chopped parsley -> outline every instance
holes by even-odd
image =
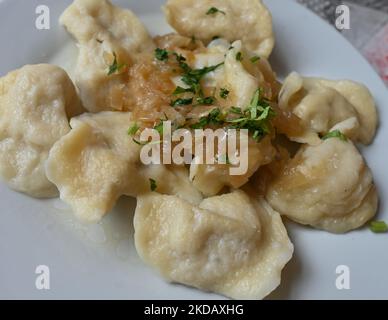
[[[238,129],[246,129],[252,134],[254,139],[258,141],[270,132],[270,124],[269,120],[275,116],[276,114],[269,104],[265,100],[261,99],[261,91],[259,88],[255,93],[253,97],[249,106],[244,111],[239,108],[233,107],[229,111],[240,116],[235,119],[230,120],[226,121],[231,124],[231,128]]]
[[[184,98],[181,98],[171,101],[171,106],[174,107],[178,106],[189,105],[193,103],[193,98],[183,99]]]
[[[210,96],[209,97],[201,98],[203,97],[198,97],[196,100],[199,105],[210,105],[214,104],[215,100],[215,98]]]
[[[119,64],[117,58],[117,56],[115,52],[113,52],[114,59],[113,63],[109,67],[108,75],[111,75],[115,73],[120,71],[122,68],[126,66],[126,64]]]
[[[240,52],[239,51],[236,55],[236,60],[238,61],[242,61],[243,59],[242,53]]]
[[[136,134],[140,128],[137,123],[134,123],[128,130],[128,135],[135,136],[133,135],[137,135]]]
[[[221,88],[220,91],[220,97],[224,99],[227,99],[230,92],[230,91],[225,88]]]
[[[160,61],[167,61],[169,56],[169,52],[165,49],[162,49],[158,48],[156,49],[155,50],[155,58]]]
[[[224,116],[219,108],[215,108],[206,116],[200,118],[199,122],[196,123],[192,125],[191,126],[192,129],[202,129],[209,125],[220,125],[224,123]]]
[[[151,178],[149,180],[150,184],[150,188],[152,192],[156,190],[157,188],[157,184],[155,180]]]
[[[231,107],[229,111],[234,114],[241,115],[243,114],[242,109],[238,107],[233,107],[235,106]]]
[[[335,130],[330,132],[321,138],[323,139],[321,140],[326,140],[332,138],[338,138],[343,141],[347,141],[347,137],[339,130]]]
[[[217,125],[226,126],[231,129],[247,129],[248,131],[256,141],[260,141],[266,134],[270,133],[271,125],[270,121],[276,114],[266,100],[261,98],[261,91],[259,88],[255,93],[250,103],[245,110],[237,107],[232,107],[226,112],[222,112],[219,108],[215,108],[206,116],[200,118],[198,122],[191,125],[191,129],[202,129],[210,125]],[[233,114],[233,118],[229,117]]]
[[[194,93],[196,92],[192,89],[194,88],[185,88],[178,86],[173,93],[173,95],[177,95],[190,92],[193,93]]]
[[[259,56],[252,56],[254,57],[250,58],[250,61],[253,63],[255,63],[261,59]]]
[[[153,129],[155,129],[161,136],[163,133],[163,122],[162,120],[159,124],[155,125]]]
[[[384,233],[388,232],[388,226],[386,222],[382,221],[372,221],[369,226],[371,231],[375,233]]]
[[[214,15],[218,13],[220,13],[224,15],[225,15],[227,14],[223,11],[215,7],[211,7],[206,13],[206,15]]]

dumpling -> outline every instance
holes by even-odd
[[[160,272],[166,279],[238,299],[261,299],[274,290],[280,283],[281,271],[293,255],[293,248],[279,214],[271,209],[263,199],[253,201],[242,191],[236,191],[232,193],[206,199],[196,206],[174,196],[168,196],[152,193],[139,197],[134,220],[136,249],[142,259]]]
[[[262,57],[269,57],[274,47],[274,39],[271,14],[264,5],[261,0],[242,0],[238,1],[228,0],[203,0],[199,1],[191,0],[168,0],[164,10],[168,23],[180,34],[189,37],[195,36],[198,39],[208,43],[215,37],[219,37],[224,38],[231,42],[238,40],[242,40],[249,50]]]
[[[191,164],[190,169],[190,178],[192,181],[194,186],[206,196],[213,196],[217,194],[226,186],[234,188],[239,188],[247,183],[249,179],[258,169],[258,168],[271,162],[276,154],[276,149],[272,146],[271,139],[268,135],[259,142],[255,141],[250,137],[248,141],[248,147],[246,150],[242,149],[239,155],[240,160],[240,164],[236,165],[227,162],[224,155],[218,155],[216,160],[223,160],[224,164],[217,163],[215,164]],[[245,157],[247,160],[246,172],[242,174],[231,175],[230,169],[232,166],[241,168],[241,171],[244,166],[243,162]],[[224,139],[227,139],[227,132],[225,132]]]
[[[377,126],[377,113],[374,101],[368,89],[363,85],[347,80],[333,81],[317,78],[305,78],[294,72],[287,77],[281,90],[279,97],[279,107],[284,110],[292,111],[295,115],[301,119],[306,128],[310,130],[303,136],[290,138],[298,142],[306,142],[312,144],[317,144],[319,140],[316,134],[326,134],[335,125],[348,119],[353,118],[352,122],[348,122],[348,125],[352,123],[353,128],[347,127],[349,132],[349,136],[352,140],[366,144],[371,143],[375,134]]]
[[[125,94],[125,82],[129,79],[125,71],[137,58],[141,54],[145,52],[152,52],[154,45],[152,40],[142,23],[131,11],[122,9],[113,5],[108,0],[75,0],[65,11],[61,16],[60,21],[78,42],[79,54],[75,75],[76,79],[76,84],[79,89],[81,99],[86,109],[92,112],[108,110],[124,110],[122,98]],[[109,68],[116,62],[116,67],[109,76]]]
[[[224,39],[216,39],[198,53],[194,52],[194,68],[199,69],[224,63],[214,71],[205,76],[203,82],[203,86],[211,91],[220,92],[221,89],[226,89],[229,93],[226,99],[218,97],[217,102],[221,108],[230,108],[230,106],[235,106],[244,109],[250,104],[251,100],[258,88],[260,88],[264,97],[269,100],[277,100],[277,96],[280,90],[280,85],[276,79],[276,76],[267,60],[263,58],[261,58],[253,62],[250,60],[255,56],[245,48],[245,43],[239,40],[231,44]],[[185,86],[181,82],[176,85]]]
[[[46,177],[44,166],[49,150],[55,142],[70,131],[68,119],[82,112],[82,108],[78,99],[75,88],[65,71],[56,66],[42,64],[38,65],[28,65],[12,72],[0,79],[0,176],[14,190],[39,198],[55,197],[58,192],[55,186]]]
[[[122,195],[134,196],[150,191],[150,179],[155,180],[158,192],[176,194],[194,203],[201,201],[202,197],[189,182],[187,170],[183,168],[176,168],[170,169],[160,165],[145,166],[141,163],[140,154],[141,146],[137,145],[127,133],[131,123],[131,113],[113,112],[103,112],[96,114],[85,114],[70,120],[72,130],[55,144],[50,152],[46,168],[47,176],[59,189],[61,199],[72,207],[75,214],[79,219],[92,222],[100,220],[105,214],[111,210],[118,198]]]
[[[357,228],[363,225],[376,214],[378,199],[371,172],[358,151],[352,143],[336,138],[330,138],[315,146],[303,145],[294,157],[286,162],[285,166],[269,184],[266,194],[266,198],[272,207],[282,214],[301,224],[305,224],[334,233],[343,233]]]

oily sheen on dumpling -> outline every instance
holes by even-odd
[[[48,178],[58,187],[61,199],[71,206],[75,214],[79,219],[91,222],[98,221],[111,210],[118,198],[122,195],[134,196],[150,191],[150,178],[157,182],[157,190],[162,193],[177,194],[194,203],[200,201],[202,197],[189,182],[187,170],[183,168],[170,168],[160,165],[153,165],[145,166],[141,163],[140,154],[141,146],[137,145],[127,133],[128,129],[132,122],[131,113],[113,112],[103,112],[96,114],[85,114],[70,120],[72,130],[55,144],[50,152],[46,168]]]
[[[361,155],[352,143],[335,138],[331,138],[316,146],[303,145],[295,157],[286,162],[285,166],[268,186],[266,197],[271,206],[281,214],[286,216],[297,222],[335,233],[343,233],[357,228],[363,225],[375,215],[377,210],[377,193],[373,181],[372,173],[365,163]]]
[[[180,34],[189,37],[194,36],[208,44],[215,37],[220,37],[232,42],[236,40],[242,40],[249,50],[262,57],[269,57],[274,47],[274,38],[272,26],[272,18],[270,13],[264,5],[261,0],[242,0],[238,1],[228,0],[203,0],[199,1],[191,0],[168,0],[164,8],[165,13],[168,23]],[[208,11],[212,8],[217,8],[219,11],[212,13]]]
[[[303,121],[304,125],[311,131],[302,137],[290,137],[295,141],[315,144],[319,141],[317,134],[326,134],[333,126],[346,120],[353,119],[353,128],[348,128],[348,135],[352,140],[366,144],[371,143],[375,134],[377,126],[377,113],[374,100],[369,91],[364,85],[352,81],[346,80],[332,81],[319,78],[309,78],[303,77],[294,72],[287,77],[284,83],[279,96],[279,105],[281,109],[291,111]],[[311,134],[315,132],[315,137]]]
[[[293,248],[279,214],[271,209],[264,200],[251,200],[243,191],[236,191],[232,193],[205,199],[198,205],[193,205],[175,196],[168,196],[152,193],[139,197],[134,219],[136,248],[142,259],[160,272],[167,280],[184,284],[239,299],[261,299],[274,290],[280,283],[281,271],[292,255]]]
[[[70,131],[68,119],[82,112],[82,108],[78,99],[75,88],[65,71],[56,66],[42,64],[38,65],[28,65],[11,72],[0,80],[0,176],[11,188],[35,197],[55,197],[58,192],[55,186],[46,177],[44,166],[49,150],[55,142]]]
[[[145,52],[151,52],[155,47],[146,29],[137,17],[129,10],[122,9],[113,5],[107,0],[76,0],[62,14],[60,21],[78,42],[79,52],[78,62],[75,70],[76,84],[79,89],[81,99],[86,109],[92,112],[108,110],[123,110],[124,83],[129,80],[124,70],[134,62],[139,55]],[[114,65],[115,59],[116,54],[117,71],[108,76],[109,66]]]

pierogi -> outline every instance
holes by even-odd
[[[75,0],[72,5],[68,7],[62,15],[60,21],[78,42],[79,54],[75,75],[76,84],[80,92],[81,99],[86,109],[91,112],[115,110],[125,110],[125,103],[119,99],[124,96],[125,83],[129,79],[124,71],[144,52],[152,52],[154,44],[146,29],[140,21],[130,10],[126,10],[113,5],[108,0]],[[111,65],[114,69],[108,70]]]
[[[0,79],[0,176],[11,188],[35,197],[58,196],[71,207],[76,217],[84,222],[97,223],[110,213],[121,196],[137,197],[137,205],[134,218],[135,246],[142,260],[158,271],[165,279],[237,299],[263,299],[280,285],[282,270],[293,255],[293,248],[281,216],[285,216],[298,223],[334,233],[344,233],[361,227],[376,215],[379,197],[371,172],[355,144],[371,144],[378,127],[377,108],[369,90],[363,85],[349,80],[329,80],[305,77],[293,72],[281,84],[268,59],[275,44],[271,15],[261,0],[167,0],[164,10],[167,21],[177,32],[152,38],[138,17],[130,10],[117,7],[107,0],[75,0],[60,16],[60,22],[74,38],[79,50],[74,73],[76,86],[60,67],[45,64],[24,66]],[[153,132],[144,140],[146,132]]]
[[[169,196],[152,193],[139,197],[134,219],[136,248],[142,259],[156,269],[169,281],[182,283],[208,291],[212,291],[237,299],[261,299],[274,290],[280,283],[281,271],[292,255],[293,247],[278,213],[272,210],[263,199],[252,200],[242,191],[235,192],[205,199],[198,205],[193,205],[175,196]]]
[[[77,96],[75,88],[65,71],[58,67],[45,64],[28,65],[11,72],[0,80],[0,176],[12,189],[40,198],[53,197],[57,196],[58,192],[55,186],[46,177],[44,166],[50,149],[55,142],[70,131],[69,118],[81,113],[83,110]]]
[[[334,233],[343,233],[358,228],[363,225],[375,215],[377,210],[377,193],[373,181],[372,173],[354,145],[349,141],[342,141],[337,138],[330,138],[315,146],[304,145],[294,157],[286,162],[284,167],[269,185],[266,194],[266,198],[272,207],[280,213],[299,223],[305,224]]]
[[[190,0],[168,0],[164,8],[164,10],[168,23],[180,34],[189,37],[194,37],[208,43],[215,37],[220,37],[232,42],[236,40],[242,40],[249,50],[262,57],[268,58],[272,51],[275,43],[272,26],[272,18],[270,13],[264,5],[261,0],[242,0],[238,1],[228,0],[204,0],[200,1]]]
[[[310,131],[303,136],[299,137],[291,137],[294,141],[314,144],[318,141],[317,134],[325,135],[334,126],[346,120],[352,119],[347,128],[348,135],[352,140],[366,144],[371,143],[375,134],[377,126],[377,113],[374,100],[369,91],[364,85],[348,80],[333,81],[319,78],[305,78],[294,72],[287,77],[284,83],[279,96],[279,107],[284,110],[289,110],[299,117]],[[316,133],[315,137],[310,133]]]

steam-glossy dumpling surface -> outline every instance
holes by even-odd
[[[377,194],[372,175],[362,157],[352,143],[343,141],[337,138],[331,138],[316,146],[303,146],[293,159],[289,160],[272,183],[268,187],[266,198],[274,209],[299,223],[306,224],[335,233],[347,232],[363,225],[376,214],[377,206]]]
[[[165,12],[168,23],[180,34],[189,37],[194,36],[198,39],[209,42],[216,36],[224,38],[232,42],[236,40],[242,40],[249,50],[263,57],[268,57],[271,53],[274,46],[274,39],[272,25],[272,18],[270,13],[264,5],[261,0],[242,0],[238,1],[230,0],[168,0],[165,8]],[[219,11],[213,14],[206,14],[212,8],[217,8]]]
[[[53,144],[70,130],[68,119],[82,111],[74,86],[65,71],[58,67],[44,64],[38,65],[28,65],[12,72],[0,79],[0,175],[11,188],[35,197],[52,197],[57,195],[57,189],[46,177],[44,166],[49,151]]]
[[[133,196],[150,191],[150,179],[157,181],[158,192],[179,195],[193,202],[201,201],[201,195],[190,184],[187,171],[183,168],[168,168],[162,165],[155,165],[143,166],[140,157],[141,146],[137,145],[127,133],[128,129],[132,122],[131,113],[113,112],[103,112],[96,114],[85,114],[71,120],[71,132],[58,141],[51,150],[47,164],[47,176],[59,188],[61,199],[71,205],[75,213],[81,220],[90,221],[97,221],[110,211],[121,194]]]
[[[263,200],[253,201],[241,190],[232,193],[206,199],[196,206],[174,196],[165,196],[155,193],[139,197],[135,217],[135,245],[142,259],[158,270],[168,280],[181,283],[222,294],[233,298],[248,299],[261,299],[275,289],[280,283],[281,271],[292,255],[293,247],[278,213],[272,210]]]
[[[84,105],[90,112],[95,112],[107,110],[123,110],[122,96],[124,96],[125,82],[129,80],[125,72],[127,66],[131,65],[138,55],[144,52],[151,52],[154,47],[152,40],[144,26],[136,16],[129,10],[122,9],[113,5],[108,0],[75,0],[72,5],[68,7],[62,15],[60,21],[78,42],[79,54],[75,75],[81,98]],[[109,66],[114,64],[115,53],[118,70],[109,76]]]
[[[294,72],[287,77],[280,93],[279,102],[280,109],[291,111],[303,121],[305,125],[311,132],[303,137],[290,137],[295,141],[313,144],[317,144],[319,140],[316,134],[326,134],[331,128],[340,123],[347,120],[352,119],[352,127],[347,128],[348,135],[352,140],[361,142],[365,144],[371,143],[375,134],[377,126],[377,113],[374,100],[369,91],[364,85],[352,81],[346,80],[332,81],[319,78],[305,78]],[[315,137],[310,133],[316,133]]]

